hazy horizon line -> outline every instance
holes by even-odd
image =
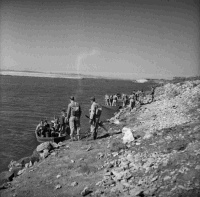
[[[76,78],[74,79],[83,78],[94,78],[109,79],[128,80],[137,80],[141,79],[154,80],[152,79],[161,80],[167,80],[172,79],[178,77],[182,78],[195,77],[199,75],[189,76],[182,76],[164,77],[160,78],[146,77],[128,78],[124,77],[120,78],[116,76],[106,76],[89,74],[70,72],[57,72],[53,71],[47,72],[41,71],[25,70],[7,69],[0,69],[0,75],[4,75],[19,76],[39,77],[64,78]],[[20,73],[26,73],[31,75],[26,75],[21,74],[20,76]],[[34,73],[37,74],[43,74],[41,75],[34,75]],[[13,73],[4,73],[6,72],[15,72]],[[19,72],[18,73],[18,74],[15,73]]]

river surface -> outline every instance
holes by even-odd
[[[88,112],[90,105],[89,99],[92,95],[96,97],[97,102],[104,103],[104,94],[126,93],[129,94],[134,90],[142,89],[147,90],[150,88],[151,84],[144,83],[144,84],[133,83],[133,81],[100,79],[69,79],[37,77],[7,76],[0,75],[0,151],[0,172],[8,169],[8,165],[11,160],[17,160],[23,157],[31,155],[38,144],[35,137],[34,130],[40,119],[47,117],[48,120],[52,120],[55,115],[60,115],[61,109],[66,108],[69,102],[69,96],[74,95],[76,100],[82,105],[81,131],[82,133],[86,132],[89,127],[88,119],[85,116]],[[113,111],[103,109],[101,120],[105,120],[113,116]]]

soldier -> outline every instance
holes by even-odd
[[[90,125],[90,130],[92,135],[92,139],[95,140],[97,137],[97,131],[99,124],[101,114],[102,110],[101,106],[97,103],[95,101],[95,97],[93,97],[90,99],[91,103],[90,115],[90,119],[89,122],[91,126]]]
[[[80,140],[80,122],[81,112],[81,108],[78,102],[75,102],[74,96],[71,96],[70,98],[70,102],[68,106],[67,113],[67,120],[69,123],[70,129],[70,133],[71,141],[74,141],[75,140],[74,133],[76,130],[77,134],[77,139]]]

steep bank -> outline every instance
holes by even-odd
[[[66,142],[59,147],[51,151],[49,156],[36,163],[32,166],[27,166],[20,176],[17,177],[9,184],[7,189],[1,191],[1,196],[79,196],[88,194],[88,196],[184,196],[199,196],[200,192],[200,123],[200,80],[194,81],[187,81],[175,84],[167,84],[164,86],[156,88],[155,93],[155,101],[150,104],[146,104],[131,111],[127,108],[122,110],[110,121],[118,124],[107,123],[108,133],[101,129],[99,132],[99,137],[96,141]],[[124,145],[122,142],[123,132],[129,131],[133,134],[134,140]],[[88,188],[84,193],[80,194],[86,186]]]

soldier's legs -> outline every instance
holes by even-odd
[[[77,139],[80,140],[80,118],[76,118],[75,120],[75,124],[77,133]]]
[[[74,117],[70,117],[69,121],[70,131],[70,137],[73,141],[74,136],[75,126],[75,122]]]
[[[90,127],[90,131],[91,133],[92,139],[94,139],[95,133],[95,124],[93,122]]]

